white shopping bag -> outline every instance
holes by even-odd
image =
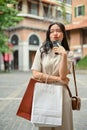
[[[52,126],[54,127],[62,125],[62,86],[58,85],[49,84],[43,83],[36,83],[35,86],[33,100],[32,108],[31,121],[32,123],[39,127],[44,126],[48,126],[48,127]]]

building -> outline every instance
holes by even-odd
[[[68,38],[70,45],[71,48],[74,52],[74,56],[76,60],[78,60],[82,57],[86,56],[87,54],[87,2],[86,0],[82,0],[81,2],[81,0],[77,0],[76,2],[76,0],[72,0],[72,23],[67,25],[66,24],[66,29],[68,34]]]
[[[10,42],[13,46],[13,69],[16,69],[22,71],[27,71],[30,69],[33,62],[34,57],[39,45],[43,43],[45,39],[45,35],[49,24],[55,21],[61,21],[63,22],[61,6],[62,2],[61,0],[18,0],[18,5],[14,8],[16,8],[20,11],[18,15],[21,16],[25,17],[24,18],[17,26],[8,28],[9,40],[9,44]],[[67,11],[68,9],[70,10],[68,11],[67,12],[67,19],[70,24],[71,18],[71,13],[70,15],[71,9],[70,11],[71,6],[70,3],[66,3],[67,7]]]
[[[19,16],[23,16],[24,17],[23,21],[22,21],[15,27],[9,28],[10,41],[8,41],[14,45],[13,49],[14,51],[13,55],[14,59],[14,69],[16,69],[24,71],[28,71],[31,67],[36,51],[37,50],[39,45],[44,41],[46,31],[49,24],[55,20],[55,8],[56,4],[55,2],[51,2],[48,0],[41,0],[43,1],[35,0],[22,0],[24,1],[19,1],[18,6],[16,8],[20,11]]]

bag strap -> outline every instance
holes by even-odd
[[[72,62],[72,69],[74,82],[75,90],[75,95],[78,96],[77,84],[76,83],[76,77],[75,73],[74,62]],[[70,97],[73,97],[70,89],[69,86],[66,85],[67,88],[69,93]]]
[[[76,96],[78,96],[78,93],[76,81],[76,77],[75,73],[74,62],[72,62],[72,68],[74,81],[75,91]]]

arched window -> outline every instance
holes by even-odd
[[[11,39],[12,46],[13,45],[18,45],[19,40],[17,35],[13,35]]]
[[[29,44],[32,45],[39,45],[39,40],[37,36],[35,35],[31,35],[33,36],[30,36],[29,40]]]

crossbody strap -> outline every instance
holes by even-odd
[[[76,77],[75,73],[74,62],[72,62],[72,68],[74,81],[75,91],[76,96],[78,96],[78,93],[76,81]]]

